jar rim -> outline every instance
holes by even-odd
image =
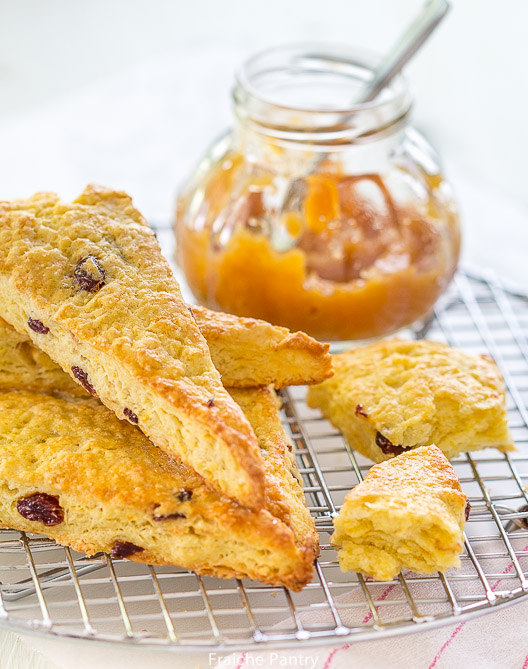
[[[354,90],[357,94],[363,85],[367,84],[380,60],[379,56],[365,49],[357,49],[347,46],[322,42],[301,42],[274,47],[255,53],[246,60],[236,73],[236,83],[233,94],[237,116],[262,128],[270,135],[272,128],[286,133],[291,132],[318,135],[335,133],[341,137],[365,137],[401,124],[408,114],[412,105],[411,95],[405,78],[400,72],[374,100],[355,104],[350,96]],[[313,95],[314,91],[325,99],[323,104],[312,103],[306,104],[306,96]],[[327,94],[341,97],[341,103],[329,104]],[[305,102],[297,102],[291,98],[299,92],[305,96]]]

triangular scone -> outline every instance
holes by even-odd
[[[201,306],[191,306],[197,323],[209,346],[214,364],[221,374],[224,386],[243,388],[272,385],[277,389],[290,385],[318,384],[332,375],[332,360],[328,351],[330,345],[321,343],[302,332],[291,333],[287,328],[275,326],[263,320],[240,317],[220,312],[213,311]]]
[[[450,463],[436,446],[424,446],[402,454],[390,460],[372,467],[364,480],[347,495],[344,504],[334,522],[335,531],[330,540],[339,550],[339,560],[342,571],[358,571],[377,580],[391,580],[405,567],[419,573],[428,574],[460,566],[459,556],[463,548],[463,533],[466,510],[469,514],[467,498],[462,492],[458,479]]]
[[[287,511],[292,497],[284,496],[283,521],[266,509],[250,510],[211,490],[201,478],[157,448],[135,427],[119,420],[96,400],[59,397],[33,392],[2,391],[0,395],[0,524],[14,529],[46,534],[60,543],[91,555],[100,551],[109,552],[114,556],[152,564],[178,565],[200,573],[226,577],[248,577],[298,590],[310,581],[317,544],[313,522],[306,522],[306,508],[298,515],[294,509]],[[272,495],[277,494],[276,481],[270,476]]]
[[[279,401],[274,391],[268,388],[254,389],[235,389],[231,388],[227,390],[243,410],[256,433],[264,459],[266,480],[265,489],[265,508],[289,526],[301,541],[303,537],[312,536],[314,545],[317,545],[317,535],[313,519],[306,506],[301,478],[297,466],[292,442],[285,434],[278,411]]]
[[[0,203],[0,307],[4,318],[20,332],[25,334],[92,394],[97,395],[117,416],[138,425],[153,442],[169,454],[177,456],[203,476],[214,487],[247,506],[257,508],[264,502],[263,465],[255,435],[244,415],[224,389],[206,343],[179,292],[178,285],[162,255],[154,235],[126,194],[89,186],[74,203],[64,204],[53,194],[39,194],[26,200]]]
[[[333,356],[335,375],[321,384],[310,388],[308,392],[308,402],[311,407],[318,408],[343,434],[351,446],[370,459],[380,462],[413,447],[435,443],[449,459],[463,452],[491,447],[504,451],[515,450],[508,427],[504,383],[497,365],[487,355],[477,356],[468,354],[443,344],[429,341],[407,341],[395,339],[375,343]]]

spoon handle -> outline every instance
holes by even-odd
[[[397,42],[383,59],[375,71],[371,80],[354,104],[372,101],[379,93],[402,68],[420,47],[448,12],[450,6],[447,0],[429,0],[421,11]]]

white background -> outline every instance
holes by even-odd
[[[214,136],[230,123],[230,91],[235,67],[254,50],[294,40],[332,40],[384,51],[421,5],[421,0],[208,0],[92,0],[86,3],[63,0],[0,0],[0,198],[27,195],[35,190],[51,189],[72,197],[90,180],[128,189],[148,218],[167,221],[171,215],[175,188]],[[465,258],[527,283],[528,201],[526,158],[528,151],[527,111],[528,103],[528,2],[515,0],[454,0],[450,15],[407,70],[416,99],[414,121],[438,147],[461,204],[465,230]]]
[[[161,222],[170,220],[176,188],[209,143],[230,121],[230,94],[235,66],[256,49],[298,40],[332,40],[384,52],[421,4],[419,0],[133,0],[0,0],[0,199],[28,195],[37,190],[53,189],[70,198],[91,181],[127,189],[148,218]],[[526,159],[528,152],[528,2],[524,0],[453,0],[454,9],[407,70],[415,95],[414,123],[436,144],[460,200],[464,229],[464,258],[470,262],[492,268],[528,287],[528,197]],[[28,647],[14,646],[10,635],[0,634],[1,667],[38,666],[29,656],[35,647],[45,653],[49,645],[36,640]],[[396,645],[360,647],[384,664],[388,650],[394,666],[404,666],[409,656],[405,638],[399,656]],[[80,646],[56,645],[39,666],[70,666]],[[106,661],[93,648],[90,655],[82,647],[87,666],[123,666],[117,658],[134,665],[129,656],[118,650]],[[520,651],[519,638],[508,641],[505,633],[496,637],[506,643],[499,652]],[[497,666],[490,651],[489,665],[481,656],[479,666]],[[492,627],[500,623],[500,615],[487,619]],[[471,623],[475,638],[487,642]],[[517,606],[505,612],[515,619]],[[423,635],[411,643],[424,644]]]

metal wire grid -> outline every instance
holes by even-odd
[[[364,476],[371,464],[353,451],[329,423],[305,405],[303,388],[292,388],[283,392],[283,423],[293,439],[309,506],[320,532],[322,549],[314,580],[300,594],[250,581],[213,579],[175,568],[140,565],[102,555],[89,559],[44,537],[5,530],[0,532],[0,624],[21,631],[38,631],[61,636],[171,648],[214,650],[274,646],[372,638],[438,625],[520,599],[528,589],[528,520],[526,483],[528,466],[528,298],[519,291],[506,290],[495,277],[460,272],[448,294],[441,300],[433,318],[413,336],[445,341],[470,352],[491,354],[502,369],[508,388],[509,420],[519,451],[507,456],[494,450],[474,452],[453,462],[472,507],[461,570],[430,576],[403,572],[393,583],[375,583],[356,574],[342,574],[329,541],[333,515],[338,511],[346,493]]]

